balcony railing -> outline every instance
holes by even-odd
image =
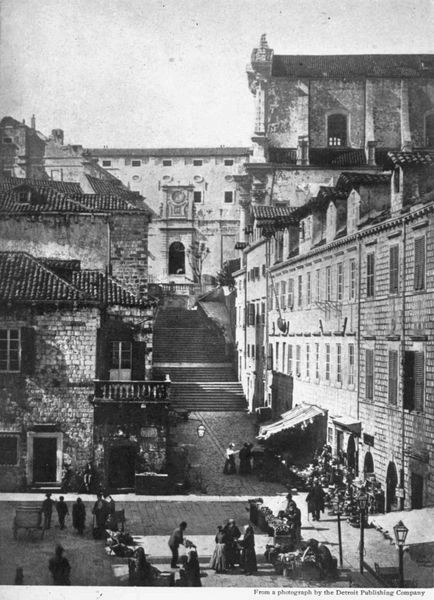
[[[125,381],[103,380],[95,380],[95,399],[104,400],[108,400],[117,402],[140,401],[168,401],[169,395],[170,381]]]

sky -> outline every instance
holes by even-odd
[[[247,85],[246,66],[261,34],[266,32],[269,45],[278,54],[434,53],[434,0],[75,0],[0,0],[0,116],[9,115],[30,124],[32,114],[36,115],[37,129],[48,135],[55,127],[65,130],[65,141],[89,147],[160,147],[249,145],[253,129],[253,100]]]

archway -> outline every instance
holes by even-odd
[[[387,470],[386,481],[386,512],[389,512],[396,508],[397,501],[396,494],[396,489],[398,482],[398,478],[396,466],[393,462],[389,462]]]
[[[355,436],[351,435],[348,439],[347,448],[347,464],[348,468],[352,468],[352,469],[356,470],[356,450],[354,437]]]
[[[365,476],[365,478],[367,474],[374,473],[374,463],[372,455],[370,451],[369,451],[365,454],[363,471]]]
[[[169,274],[185,274],[185,247],[181,242],[177,241],[171,244],[169,248]]]

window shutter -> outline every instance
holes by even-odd
[[[415,353],[411,351],[405,351],[404,370],[404,396],[403,400],[404,404],[404,408],[410,411],[414,409],[414,390],[415,384],[414,377],[415,357]]]
[[[415,239],[414,246],[415,257],[414,261],[414,290],[423,290],[425,287],[425,239],[426,238],[423,237]]]
[[[424,352],[415,352],[414,355],[414,409],[418,411],[423,411],[424,403]]]
[[[399,246],[392,246],[389,250],[389,272],[390,282],[389,289],[390,293],[394,293],[398,292],[398,276],[399,270],[398,272],[399,267],[398,263],[399,255]]]
[[[96,362],[95,371],[96,379],[104,380],[108,380],[109,378],[110,350],[110,346],[108,342],[108,334],[107,330],[101,328],[97,330],[96,351]]]
[[[35,332],[34,328],[28,327],[21,327],[21,371],[22,373],[30,376],[34,374],[35,366],[36,351],[35,344]]]
[[[132,380],[145,380],[145,367],[146,349],[147,345],[146,342],[138,342],[134,341],[132,344]]]
[[[389,353],[389,403],[396,405],[397,403],[397,376],[398,354],[396,350],[390,350]]]

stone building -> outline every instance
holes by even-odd
[[[60,129],[53,129],[51,135],[47,136],[36,129],[36,119],[33,115],[30,126],[11,117],[4,117],[0,122],[0,175],[8,177],[29,178],[42,180],[46,179],[69,182],[78,182],[83,193],[96,193],[91,180],[100,180],[116,186],[120,182],[111,174],[100,166],[81,145],[64,144],[64,131]]]
[[[79,193],[74,183],[5,178],[0,183],[0,383],[1,405],[0,428],[0,489],[11,490],[42,486],[60,487],[63,467],[69,464],[77,477],[88,460],[93,462],[102,484],[115,488],[134,488],[134,473],[146,470],[161,470],[165,461],[168,420],[165,383],[151,381],[152,357],[152,326],[155,303],[147,297],[147,227],[151,212],[136,194],[112,196]]]
[[[434,64],[432,56],[274,56],[263,36],[259,48],[254,49],[248,78],[256,103],[256,115],[253,158],[237,181],[243,210],[238,248],[243,251],[243,266],[235,275],[237,286],[237,343],[239,374],[251,408],[269,407],[274,418],[287,414],[276,425],[262,428],[262,439],[278,443],[286,436],[298,441],[301,430],[308,438],[326,413],[327,428],[317,427],[316,443],[330,442],[336,454],[341,449],[360,474],[374,472],[386,491],[386,510],[401,506],[415,508],[432,503],[434,490],[429,476],[433,433],[432,364],[433,341],[429,314],[433,293],[429,278],[432,201],[432,128],[434,104]],[[305,405],[316,408],[315,414],[299,409]],[[296,419],[290,412],[298,404]]]
[[[152,282],[166,284],[170,282],[181,292],[191,289],[199,282],[194,258],[188,253],[192,246],[201,245],[210,251],[202,267],[202,283],[206,284],[212,281],[224,262],[237,256],[234,246],[237,239],[239,226],[239,201],[236,186],[236,178],[249,158],[249,148],[219,147],[210,148],[117,149],[113,148],[90,149],[91,155],[97,158],[100,165],[118,178],[132,190],[140,192],[157,215],[149,229],[149,277]]]

